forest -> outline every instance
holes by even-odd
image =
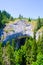
[[[7,23],[11,20],[13,20],[13,18],[9,13],[4,10],[2,12],[0,9],[0,28],[4,28],[5,27],[5,23]]]
[[[43,65],[43,30],[42,33],[41,37],[40,34],[38,40],[36,40],[36,34],[37,30],[39,30],[43,25],[43,18],[37,17],[39,18],[35,20],[37,20],[37,26],[34,30],[34,38],[30,37],[28,38],[27,36],[24,43],[23,41],[24,44],[22,45],[17,49],[16,48],[16,44],[15,39],[12,39],[12,43],[9,41],[6,42],[6,45],[3,46],[3,42],[1,40],[0,45],[0,65]],[[10,14],[5,11],[0,11],[0,29],[2,29],[7,25],[5,24],[9,22],[7,21],[13,21],[17,18],[14,19]],[[23,19],[23,16],[19,15],[19,17],[18,17],[20,20]],[[28,18],[28,21],[31,22],[31,18]]]

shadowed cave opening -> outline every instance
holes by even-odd
[[[24,45],[27,37],[25,37],[23,38],[17,39],[15,40],[16,46],[17,49],[21,47],[23,45]],[[28,38],[29,40],[29,37]]]

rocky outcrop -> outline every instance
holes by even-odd
[[[6,42],[6,41],[10,40],[23,36],[32,36],[33,38],[33,26],[35,26],[30,23],[28,23],[24,20],[20,20],[11,24],[6,25],[6,26],[3,31],[3,34],[1,36],[1,40]],[[36,40],[38,37],[39,33],[37,31],[36,36]]]

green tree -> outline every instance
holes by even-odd
[[[43,33],[42,31],[42,36],[39,35],[38,42],[37,40],[37,44],[38,50],[37,48],[37,53],[41,52],[43,55]]]
[[[43,65],[43,54],[39,53],[38,53],[36,62],[34,62],[30,65]]]
[[[21,65],[22,61],[22,55],[20,51],[20,48],[17,52],[16,50],[14,54],[15,56],[15,65],[19,65],[17,64]]]
[[[32,46],[31,53],[32,61],[34,61],[35,62],[37,58],[37,48],[36,37],[36,28],[34,31],[34,37],[32,42]]]
[[[14,50],[12,46],[11,47],[10,42],[7,42],[6,49],[7,54],[10,64],[11,65],[15,65],[14,59],[15,61],[14,54]]]
[[[38,17],[37,26],[37,30],[41,28],[41,21],[40,17]]]
[[[3,19],[8,18],[9,19],[11,15],[7,12],[5,11],[6,10],[2,11],[2,17]]]
[[[2,28],[2,14],[0,9],[0,28]]]
[[[19,15],[19,19],[22,19],[23,17],[20,13]]]
[[[30,16],[28,20],[30,23],[31,21]]]
[[[0,41],[0,65],[3,65],[3,62],[2,53],[3,55],[2,50],[2,43]]]
[[[16,45],[15,41],[16,40],[12,39],[12,46],[15,52]]]
[[[5,10],[3,11],[0,10],[0,28],[2,28],[6,25],[5,24],[9,22],[9,20],[12,20],[13,22],[13,17],[7,12]]]

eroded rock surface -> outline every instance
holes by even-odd
[[[1,36],[1,39],[2,41],[5,41],[5,42],[10,40],[14,38],[16,38],[21,36],[25,36],[26,34],[27,36],[32,36],[33,37],[33,27],[34,25],[31,24],[31,23],[27,23],[25,20],[20,20],[11,24],[6,25],[6,27],[4,28],[3,32],[2,31],[0,36]],[[38,38],[38,33],[36,34],[36,40]],[[3,34],[2,33],[3,33]]]

